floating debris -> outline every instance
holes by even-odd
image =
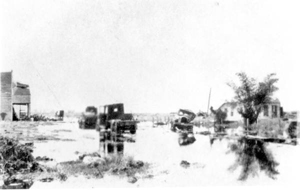
[[[183,133],[179,133],[179,135],[178,142],[180,146],[188,145],[193,144],[196,140],[196,139],[193,134],[194,133],[189,133],[181,132]]]
[[[38,156],[34,159],[37,161],[53,161],[53,159],[45,156],[42,157]]]
[[[55,179],[49,177],[48,178],[44,178],[39,180],[39,181],[44,182],[51,182]]]
[[[0,188],[3,189],[28,189],[32,186],[33,182],[32,180],[23,180],[14,178],[11,178],[4,180],[4,185],[1,187]]]
[[[130,183],[136,183],[137,182],[137,178],[133,176],[128,177],[128,180],[126,180]]]
[[[182,168],[186,168],[190,167],[190,163],[184,160],[182,162],[181,160],[180,166],[184,167]]]

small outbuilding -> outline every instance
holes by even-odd
[[[1,72],[1,100],[0,109],[1,107],[0,113],[1,115],[0,120],[4,120],[9,121],[18,120],[30,115],[31,97],[29,86],[29,85],[14,81],[13,78],[13,71],[9,72]]]

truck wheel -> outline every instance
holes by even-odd
[[[131,134],[135,134],[136,132],[136,130],[131,130],[130,132]]]

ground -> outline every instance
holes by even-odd
[[[125,142],[124,155],[132,156],[136,160],[141,160],[150,164],[149,168],[144,174],[137,176],[138,180],[135,184],[127,182],[126,178],[122,178],[118,176],[106,175],[100,179],[88,179],[83,176],[69,177],[66,182],[55,181],[47,183],[36,181],[31,188],[68,188],[72,187],[81,188],[108,187],[165,187],[202,186],[253,185],[290,185],[297,184],[298,175],[294,168],[300,168],[300,164],[297,156],[300,152],[299,145],[295,146],[279,144],[269,144],[268,147],[272,150],[276,160],[280,163],[278,169],[280,173],[275,180],[269,178],[263,172],[254,177],[250,177],[247,181],[243,182],[237,180],[239,176],[239,170],[232,172],[227,169],[234,163],[235,155],[228,152],[228,140],[216,141],[211,147],[209,136],[195,134],[196,142],[188,146],[179,146],[177,139],[178,135],[170,131],[169,125],[153,127],[151,122],[144,122],[139,123],[137,132],[135,136],[136,142]],[[34,142],[34,156],[46,156],[55,160],[47,163],[49,165],[55,165],[60,162],[69,161],[78,159],[79,155],[98,151],[99,147],[99,134],[94,130],[85,130],[79,129],[77,121],[75,120],[66,122],[43,122],[39,123],[33,122],[2,122],[0,129],[1,135],[8,136],[13,136],[17,138],[22,142]],[[184,160],[191,164],[189,168],[184,168],[179,164]]]

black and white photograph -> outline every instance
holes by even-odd
[[[300,1],[296,0],[84,0],[1,0],[0,5],[0,52],[1,90],[0,113],[0,189],[55,189],[132,188],[195,188],[261,187],[294,188],[298,186],[300,163],[299,129],[300,97],[299,83],[300,79]]]

